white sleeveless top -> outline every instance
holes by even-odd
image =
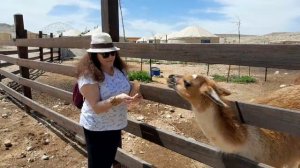
[[[85,100],[82,107],[81,111],[80,120],[80,124],[86,129],[93,131],[119,130],[120,130],[127,126],[127,104],[123,103],[113,107],[106,112],[96,114],[91,107],[87,101]],[[114,68],[114,72],[113,76],[112,76],[104,72],[105,78],[103,82],[99,83],[100,95],[102,100],[105,100],[113,96],[123,93],[129,94],[130,90],[130,84],[125,73],[124,74],[116,68]],[[93,84],[98,82],[94,81],[91,76],[84,75],[78,79],[78,83],[79,89],[86,84]]]

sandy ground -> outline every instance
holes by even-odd
[[[58,167],[62,168],[69,167],[86,167],[86,160],[84,156],[78,152],[69,144],[62,140],[55,134],[47,128],[47,127],[30,116],[23,111],[17,106],[4,97],[1,98],[0,105],[1,109],[0,114],[0,142],[1,146],[0,151],[0,168],[34,167],[38,168],[45,167]]]

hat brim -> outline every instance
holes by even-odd
[[[117,47],[112,47],[110,48],[90,48],[87,50],[86,51],[90,53],[103,53],[115,51],[119,51],[121,49]]]

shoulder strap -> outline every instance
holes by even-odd
[[[116,68],[121,71],[124,76],[126,76],[124,71],[122,69]]]

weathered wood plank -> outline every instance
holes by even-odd
[[[50,55],[51,54],[50,50],[49,52],[44,52],[43,55]]]
[[[119,15],[118,10],[119,12],[119,1],[117,0],[101,0],[101,15],[102,27],[102,31],[107,33],[110,34],[111,37],[113,42],[119,42],[120,35],[119,34]]]
[[[115,45],[121,48],[120,53],[122,57],[133,57],[138,58],[177,61],[193,62],[215,64],[226,64],[247,66],[292,69],[300,69],[300,56],[299,58],[300,45],[271,45],[249,44],[147,44],[125,43],[115,43]],[[48,39],[17,39],[16,44],[20,46],[45,47],[66,48],[89,48],[90,36],[85,37],[67,37]]]
[[[50,50],[50,61],[53,62],[53,47],[51,47]],[[53,38],[53,33],[50,33],[50,38]]]
[[[14,65],[14,64],[6,62],[7,63],[1,63],[1,67],[5,67],[9,66]],[[39,58],[39,56],[32,56],[34,57],[30,57],[27,59],[31,60],[35,60]]]
[[[90,46],[90,36],[84,36],[82,37],[69,37],[51,38],[33,39],[19,39],[15,42],[17,46],[29,46],[33,47],[54,48],[89,48]]]
[[[23,16],[19,14],[15,14],[17,15],[14,15],[14,20],[16,36],[16,39],[20,39],[27,38],[27,30],[24,30],[24,27]],[[28,59],[28,47],[22,47],[18,46],[17,48],[18,50],[18,54],[19,58],[26,59]],[[21,76],[28,79],[30,74],[29,72],[29,68],[20,65],[20,70]],[[31,90],[29,87],[25,86],[23,86],[23,92],[26,97],[31,98],[32,98]]]
[[[82,127],[76,122],[52,110],[39,104],[32,100],[22,95],[10,88],[0,83],[0,87],[15,98],[17,99],[31,108],[41,114],[45,116],[49,119],[52,120],[59,125],[73,132],[78,134],[79,136],[84,137],[84,135]],[[146,168],[150,167],[154,167],[152,165],[138,158],[131,155],[120,149],[118,149],[116,160],[125,165],[126,165],[139,168],[147,167]]]
[[[191,109],[191,105],[184,99],[177,94],[173,89],[167,88],[165,87],[167,86],[160,85],[160,86],[152,84],[141,84],[141,92],[144,98],[145,99],[170,105],[181,108],[190,110]]]
[[[17,54],[18,54],[18,51],[0,51],[0,54],[6,55]],[[31,49],[33,50],[28,50],[28,53],[38,52],[40,50],[38,49]]]
[[[141,123],[129,120],[128,126],[125,130],[150,141],[184,155],[214,167],[227,167],[223,164],[224,156],[218,150],[205,144],[203,144],[193,140],[189,140],[186,138],[175,134],[162,131],[154,127]],[[0,87],[23,103],[27,105],[58,124],[82,136],[83,136],[82,128],[75,122],[59,114],[52,110],[42,106],[35,102],[21,95],[15,91],[0,83]],[[230,165],[234,165],[234,164],[241,165],[237,163],[248,163],[242,165],[249,165],[249,167],[257,167],[258,164],[250,161],[247,159],[239,157],[234,155],[235,159],[230,159]],[[230,156],[226,156],[226,158],[230,158]]]
[[[235,168],[233,167],[239,168],[242,164],[244,168],[249,167],[249,168],[253,167],[266,167],[262,164],[260,164],[243,157],[235,155],[230,155],[224,154],[214,147],[210,146],[206,144],[195,141],[173,133],[164,131],[155,127],[148,125],[148,124],[135,121],[128,119],[128,125],[124,130],[149,141],[157,144],[171,150],[188,157],[213,167],[228,167]]]
[[[300,136],[300,111],[291,110],[263,105],[259,105],[246,103],[242,102],[237,102],[238,105],[243,118],[246,124],[252,125],[273,130],[280,131],[288,133],[295,135]],[[185,109],[191,110],[191,107],[189,103],[178,95],[174,90],[162,86],[158,87],[150,84],[141,84],[141,92],[145,99],[161,103],[166,104]],[[233,106],[237,104],[233,101],[231,104],[237,115],[239,113],[237,108]]]
[[[128,126],[124,130],[128,132],[147,140],[154,143],[191,158],[206,164],[215,167],[223,167],[222,158],[220,151],[215,148],[202,143],[197,142],[172,133],[164,132],[157,128],[144,123],[137,122],[129,119],[128,122]]]
[[[15,65],[11,63],[9,63],[5,62],[7,63],[1,63],[1,67],[5,67]]]
[[[55,87],[45,84],[35,81],[30,80],[25,78],[20,77],[13,74],[0,69],[0,74],[1,74],[13,80],[18,83],[29,87],[33,89],[35,89],[39,91],[44,92],[50,95],[61,99],[66,101],[70,103],[72,103],[72,93]]]
[[[115,158],[115,159],[123,165],[124,165],[129,168],[149,168],[154,167],[153,165],[133,155],[132,155],[124,150],[120,148],[119,147]]]
[[[255,126],[283,132],[298,136],[300,137],[300,111],[284,109],[282,108],[272,107],[264,105],[246,103],[242,102],[238,102],[238,105],[243,118],[246,124],[255,125]]]
[[[43,52],[43,48],[41,47],[39,47],[39,55],[40,61],[43,61],[43,54],[44,56]],[[39,31],[39,38],[43,38],[43,35],[42,31]]]
[[[13,40],[0,40],[0,46],[16,46],[15,41]]]
[[[13,64],[30,68],[44,70],[44,71],[56,73],[68,76],[75,77],[76,69],[74,66],[64,65],[57,64],[38,61],[29,60],[25,59],[14,58],[0,54],[0,60],[2,60]]]
[[[272,168],[274,167],[261,163],[257,163],[253,161],[246,158],[243,158],[237,155],[229,154],[225,154],[224,152],[223,157],[223,161],[226,168],[234,168],[232,167],[239,168],[245,168],[243,167],[252,168]]]
[[[271,68],[294,69],[300,69],[300,59],[299,55],[300,49],[300,45],[263,45],[255,44],[257,45],[249,44],[149,44],[127,43],[116,43],[116,46],[121,47],[120,55],[124,57],[133,57],[149,59],[154,59],[175,61],[196,62],[200,63],[219,64],[240,65],[244,66],[267,67]]]
[[[286,130],[287,133],[289,133],[300,136],[300,115],[298,112],[266,106],[262,107],[255,105],[248,105],[241,102],[241,108],[240,106],[242,116],[247,124],[251,125],[258,126],[269,129],[280,131]],[[160,87],[156,87],[150,84],[141,84],[141,91],[145,99],[186,109],[191,109],[189,103],[180,97],[176,92],[171,89],[162,86]],[[8,57],[9,56],[0,55],[0,59],[19,65],[28,66],[35,69],[39,69],[47,71],[61,74],[71,76],[75,76],[75,68],[71,66],[53,64],[49,63],[45,63],[37,61],[30,61],[29,63],[27,59],[24,63],[22,59],[22,61],[16,61],[19,59]],[[277,121],[284,116],[291,120],[283,120]],[[259,112],[259,115],[255,115],[254,112]],[[272,119],[269,122],[264,122],[268,119]],[[280,126],[275,122],[281,122]],[[247,105],[247,108],[243,108],[243,104],[245,106]],[[272,115],[270,117],[270,111]]]

